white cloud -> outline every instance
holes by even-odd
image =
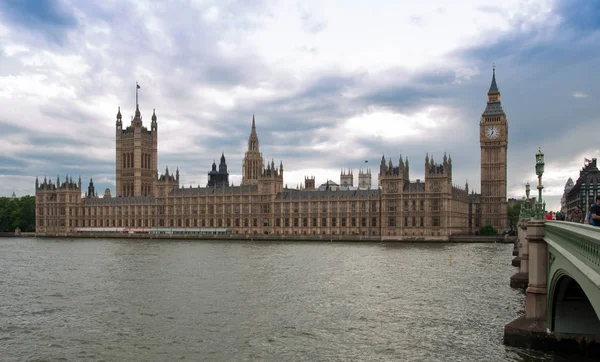
[[[588,95],[584,93],[579,91],[576,91],[572,93],[572,96],[575,98],[587,98],[588,96]]]
[[[363,137],[373,137],[401,142],[411,138],[422,138],[429,137],[434,133],[445,133],[452,125],[448,115],[453,113],[445,107],[432,106],[410,115],[396,113],[382,109],[371,109],[366,113],[351,117],[344,122],[340,134],[345,139]]]

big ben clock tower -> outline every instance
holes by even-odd
[[[508,133],[508,123],[500,101],[500,93],[496,83],[494,65],[492,81],[487,95],[488,99],[486,108],[481,117],[480,124],[481,174],[481,199],[482,225],[493,225],[498,232],[503,232],[507,227],[507,155]]]

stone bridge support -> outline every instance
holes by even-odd
[[[544,239],[544,220],[533,220],[528,223],[527,230],[527,241],[529,245],[529,282],[526,291],[526,309],[525,318],[531,320],[544,320],[544,328],[545,330],[546,312],[547,286],[547,273],[548,247]]]
[[[527,260],[520,263],[526,265],[528,277],[527,282],[525,315],[511,322],[505,326],[504,340],[507,345],[542,349],[547,335],[546,308],[547,278],[547,246],[544,240],[544,220],[529,220],[524,223],[526,226],[526,237],[522,238],[527,242],[528,256]],[[523,228],[519,228],[520,236]]]
[[[527,238],[527,226],[530,219],[521,219],[518,224],[518,249],[519,253],[516,259],[518,260],[519,271],[512,276],[510,280],[510,286],[514,288],[521,288],[525,290],[529,283],[529,278],[528,274],[529,266],[529,244]]]

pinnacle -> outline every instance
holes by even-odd
[[[498,89],[495,77],[495,64],[493,67],[493,75],[491,84],[489,89],[488,94],[494,94],[499,93],[499,89]]]

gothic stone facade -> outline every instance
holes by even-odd
[[[491,86],[488,92],[488,102],[480,120],[481,174],[481,203],[482,221],[484,225],[491,225],[500,232],[506,230],[508,224],[507,209],[507,156],[508,134],[508,122],[500,101],[500,93],[496,81],[494,68]]]
[[[254,116],[243,164],[241,186],[228,186],[225,180],[208,187],[182,187],[179,181],[179,170],[172,174],[166,169],[164,174],[157,176],[157,115],[153,113],[150,131],[143,126],[140,112],[137,106],[131,125],[123,129],[120,110],[117,115],[116,130],[116,197],[111,197],[109,189],[99,198],[91,182],[83,198],[81,179],[76,182],[67,176],[62,182],[58,176],[55,182],[46,178],[40,183],[36,177],[36,232],[40,234],[71,233],[76,227],[135,228],[229,228],[234,235],[368,235],[384,240],[447,240],[450,235],[472,233],[487,222],[502,229],[506,216],[506,165],[507,123],[500,105],[494,74],[488,97],[488,106],[481,119],[482,194],[468,193],[468,184],[463,188],[452,184],[452,158],[445,155],[439,164],[427,154],[423,164],[425,180],[410,181],[409,160],[401,157],[396,165],[382,157],[379,176],[380,188],[330,191],[317,191],[314,177],[305,178],[306,187],[301,190],[284,188],[284,163],[265,162],[260,151]]]

